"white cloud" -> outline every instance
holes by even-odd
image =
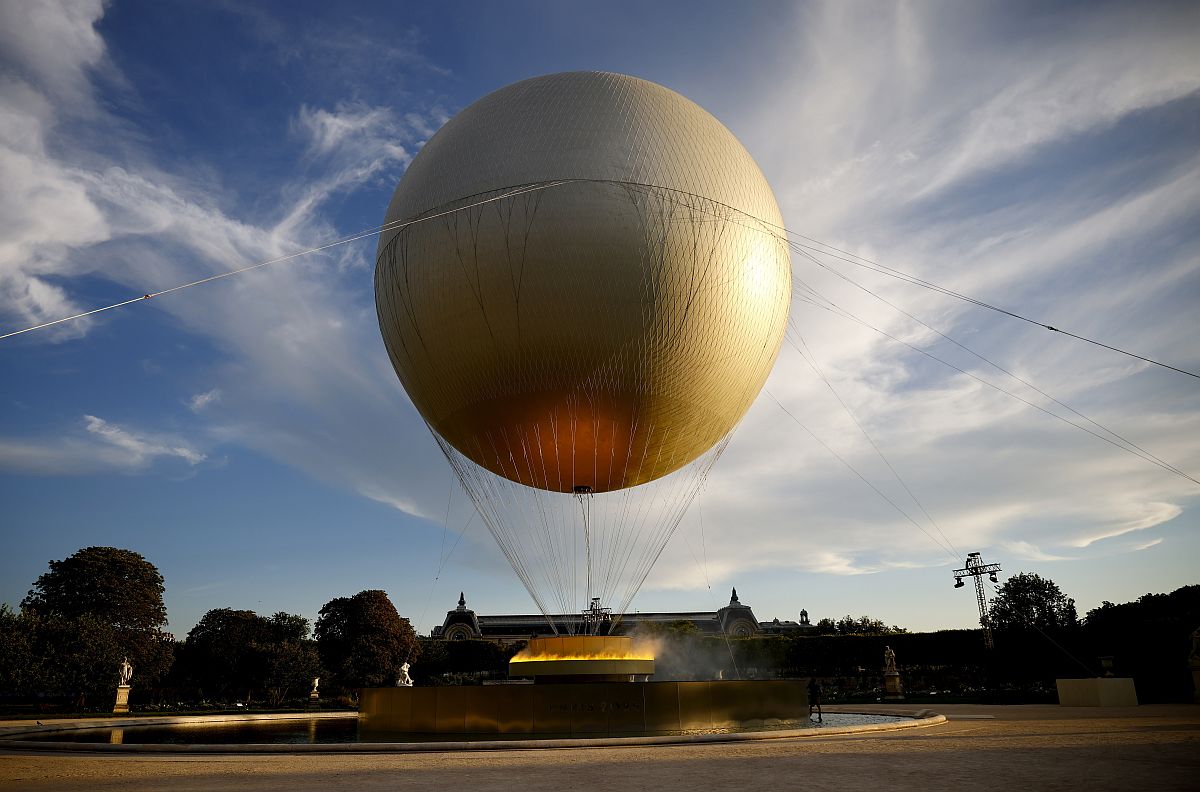
[[[149,154],[138,160],[138,140],[124,140],[122,161],[109,161],[95,139],[62,135],[54,152],[47,145],[49,130],[65,113],[56,89],[24,81],[11,84],[0,105],[0,123],[5,124],[0,163],[6,186],[0,197],[0,309],[14,323],[36,323],[80,310],[69,291],[70,276],[97,273],[138,293],[154,291],[324,243],[338,235],[323,214],[329,199],[352,189],[393,183],[416,147],[438,123],[439,115],[349,103],[331,109],[300,107],[292,128],[306,137],[310,159],[301,178],[281,186],[281,211],[264,222],[252,222],[224,212],[227,200],[208,185],[152,165]],[[162,310],[224,352],[215,386],[187,401],[195,413],[219,399],[225,409],[207,432],[217,441],[247,446],[397,508],[421,513],[422,481],[436,472],[408,449],[434,447],[403,395],[379,343],[370,289],[362,289],[362,268],[369,239],[352,248],[293,260],[274,268],[136,306],[135,310]],[[8,444],[6,466],[12,469],[91,469],[98,460],[135,469],[152,459],[173,455],[186,461],[192,450],[102,422],[92,424],[93,443],[51,437]],[[74,90],[90,94],[88,71],[99,57],[90,50],[75,58],[75,70],[36,63],[36,73],[74,74]],[[76,37],[85,42],[95,20],[64,11],[56,24],[76,27]],[[55,338],[80,337],[90,325],[80,322],[65,325]],[[344,279],[339,271],[350,264],[360,270]]]
[[[92,415],[83,415],[80,426],[83,432],[69,429],[54,437],[32,439],[0,438],[0,468],[15,472],[49,475],[73,475],[115,470],[129,472],[144,471],[160,463],[182,462],[190,469],[205,462],[208,456],[178,435],[147,431],[113,423]]]
[[[383,107],[372,107],[350,104],[341,104],[334,111],[306,106],[301,106],[296,123],[309,140],[310,151],[320,154],[327,154],[343,147],[353,139],[373,134],[377,131],[396,128],[391,110]]]
[[[221,395],[220,389],[215,387],[210,390],[195,394],[188,401],[189,408],[194,412],[200,412],[205,409],[209,405],[220,401]]]
[[[1069,544],[1076,547],[1084,548],[1100,541],[1155,527],[1178,517],[1184,511],[1176,503],[1134,503],[1122,504],[1119,517],[1115,520],[1106,520],[1102,528],[1090,530],[1083,535],[1070,540]]]
[[[0,47],[29,79],[45,87],[47,91],[63,102],[77,107],[81,104],[90,105],[89,71],[101,63],[106,51],[105,43],[94,27],[103,15],[105,3],[101,0],[51,0],[47,2],[11,2],[0,5]]]
[[[193,466],[205,461],[205,455],[181,443],[158,436],[140,433],[115,425],[95,416],[85,415],[84,420],[87,431],[103,440],[124,455],[125,465],[129,467],[140,467],[159,457],[178,457]]]
[[[70,166],[59,161],[48,151],[46,140],[62,112],[86,116],[92,109],[89,75],[103,60],[106,46],[93,27],[104,12],[101,1],[68,3],[6,3],[0,6],[0,62],[8,61],[9,69],[0,73],[0,182],[5,186],[0,192],[0,314],[6,325],[35,324],[78,311],[78,306],[55,279],[79,271],[69,263],[70,252],[105,240],[109,234],[102,213],[91,203]],[[57,339],[75,337],[86,331],[88,322],[79,322],[74,327],[58,329],[50,335]]]
[[[1191,45],[1200,26],[1196,9],[1174,7],[1144,14],[1099,6],[1064,17],[1049,13],[1040,29],[999,42],[991,20],[999,10],[841,3],[807,7],[796,14],[798,53],[737,127],[775,187],[789,227],[906,272],[1112,343],[1196,368],[1194,297],[1200,290],[1200,251],[1183,228],[1196,219],[1200,165],[1182,132],[1144,116],[1168,113],[1170,102],[1193,101],[1200,86],[1200,61]],[[1100,540],[1163,524],[1198,502],[1195,486],[845,320],[797,301],[794,320],[835,387],[959,551],[993,548],[1032,561],[1083,560],[1120,550]],[[870,570],[908,562],[928,565],[950,561],[934,542],[876,496],[763,396],[711,477],[703,508],[714,524],[754,526],[753,541],[712,531],[709,548],[743,575],[767,558],[780,568],[812,568]],[[1200,468],[1200,449],[1185,439],[1200,430],[1200,407],[1186,382],[1145,365],[827,258],[825,262],[1194,476]],[[786,345],[768,387],[784,404],[940,541],[940,537],[811,370]],[[802,258],[796,258],[796,276],[867,321],[1097,433],[1102,431]],[[1131,146],[1113,129],[1145,121],[1166,143]],[[678,548],[670,548],[664,564],[693,566]]]
[[[999,57],[994,65],[1005,80],[996,96],[970,111],[954,144],[941,159],[945,164],[925,189],[932,192],[978,171],[996,167],[1025,155],[1032,149],[1063,138],[1095,131],[1140,110],[1165,104],[1200,90],[1200,61],[1194,54],[1196,12],[1182,9],[1185,20],[1169,20],[1130,9],[1097,15],[1079,25],[1062,28],[1053,48],[1031,59],[1021,50]]]
[[[0,314],[12,324],[36,324],[80,310],[56,279],[80,270],[70,262],[71,252],[106,240],[110,232],[102,213],[89,198],[76,173],[48,153],[44,142],[50,123],[46,101],[25,84],[0,78],[0,182],[6,186],[0,192]],[[80,335],[89,326],[82,322],[55,333],[56,338]]]
[[[1056,561],[1073,560],[1068,556],[1064,556],[1047,553],[1032,543],[1024,541],[1009,541],[1000,543],[1007,551],[1021,560],[1040,561]]]

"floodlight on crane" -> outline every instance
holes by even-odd
[[[991,629],[987,597],[982,578],[985,574],[993,584],[998,582],[997,573],[1002,571],[999,564],[985,564],[979,552],[973,552],[968,555],[964,568],[955,570],[952,573],[956,581],[954,588],[964,587],[963,578],[969,576],[974,578],[981,626],[983,627],[985,646],[989,649],[993,649],[994,645]]]

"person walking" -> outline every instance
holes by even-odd
[[[811,677],[808,684],[809,715],[810,720],[815,707],[818,718],[818,723],[823,722],[822,710],[821,709],[822,687],[819,681],[816,677]]]

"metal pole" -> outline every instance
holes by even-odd
[[[981,575],[976,575],[974,578],[981,624],[984,631],[984,642],[987,649],[994,649],[994,643],[991,628],[985,587]]]

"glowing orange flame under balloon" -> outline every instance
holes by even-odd
[[[546,638],[532,638],[525,648],[512,657],[509,663],[561,661],[654,661],[653,645],[643,641],[635,641],[627,636],[559,636]]]
[[[607,652],[583,654],[572,653],[568,654],[562,654],[543,652],[528,654],[524,652],[519,653],[510,659],[510,663],[542,661],[577,661],[600,660],[623,660],[654,661],[654,656],[643,651],[635,652]]]

